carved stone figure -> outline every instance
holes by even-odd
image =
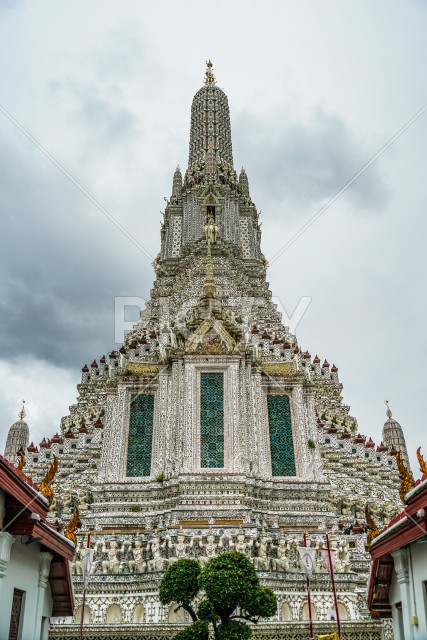
[[[107,559],[102,561],[101,565],[103,574],[116,574],[120,573],[120,561],[118,557],[118,545],[116,539],[111,539],[109,548],[106,547],[104,542],[103,549],[103,553],[107,553]]]
[[[215,536],[213,532],[209,532],[206,538],[206,542],[203,546],[203,554],[200,558],[200,562],[202,566],[205,566],[207,562],[218,554],[218,546],[215,541]]]
[[[337,546],[337,552],[338,558],[340,562],[340,567],[342,572],[347,573],[350,571],[350,560],[349,549],[347,541],[344,537],[338,541]]]
[[[218,233],[218,225],[216,225],[211,215],[208,219],[207,223],[204,228],[205,232],[206,240],[207,243],[214,244],[216,241]]]
[[[75,575],[82,575],[83,571],[82,550],[80,546],[78,546],[75,555],[71,564],[72,573]]]
[[[273,570],[278,571],[289,571],[289,558],[288,558],[290,546],[288,542],[283,536],[279,538],[277,549],[277,558],[272,558],[272,564]]]
[[[167,544],[166,540],[162,542],[160,535],[157,531],[148,543],[147,548],[151,551],[152,557],[148,562],[148,569],[151,571],[162,571],[166,568],[167,564],[167,560],[164,556],[164,551]]]
[[[364,518],[364,506],[361,501],[356,501],[353,505],[352,509],[354,513],[355,519],[359,520]]]
[[[267,537],[265,531],[263,531],[260,538],[259,542],[255,540],[255,546],[258,550],[257,556],[253,559],[255,567],[260,570],[264,570],[265,571],[269,569],[268,549],[271,539]]]
[[[238,552],[243,553],[249,557],[251,557],[253,545],[255,544],[253,539],[246,541],[246,537],[243,531],[239,531],[236,537],[236,541],[230,540],[230,547],[234,547],[234,550]]]
[[[140,537],[135,537],[135,546],[131,550],[132,558],[129,562],[129,568],[131,572],[142,573],[146,571],[147,567],[147,563],[144,557],[144,550],[142,545],[142,541]]]
[[[172,550],[172,554],[169,559],[170,563],[172,563],[182,558],[188,557],[187,548],[188,550],[188,545],[185,541],[185,537],[184,532],[180,531],[177,536],[176,541],[169,540],[169,546]]]
[[[350,510],[350,504],[351,504],[349,499],[347,496],[343,496],[341,500],[341,514],[345,516],[346,516],[350,515],[351,511]]]

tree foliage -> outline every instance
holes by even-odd
[[[194,623],[175,636],[175,640],[207,640],[209,625],[212,623],[216,640],[249,640],[252,636],[252,632],[245,620],[256,624],[261,617],[270,617],[275,614],[277,607],[276,597],[272,590],[261,585],[257,574],[253,565],[245,555],[237,552],[228,552],[211,559],[202,570],[196,560],[181,559],[170,566],[163,577],[160,587],[160,599],[163,604],[177,603],[188,611]],[[200,590],[205,592],[205,597],[196,608],[193,602]]]
[[[192,619],[196,621],[197,617],[191,604],[190,604],[197,594],[199,590],[199,586],[198,581],[201,569],[200,565],[197,561],[190,559],[180,559],[169,566],[160,584],[159,592],[160,602],[163,604],[169,604],[175,602],[189,612]],[[179,640],[186,640],[183,638]]]
[[[252,636],[252,632],[250,628],[246,623],[236,620],[231,620],[225,624],[222,624],[218,629],[218,640],[249,640]]]
[[[204,620],[197,620],[190,626],[185,629],[174,636],[174,640],[208,640],[209,636],[209,623]]]

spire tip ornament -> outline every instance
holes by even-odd
[[[26,414],[25,409],[25,400],[23,400],[22,403],[22,407],[18,415],[18,416],[21,421],[25,418]]]
[[[216,79],[214,74],[213,73],[213,66],[211,61],[210,59],[206,62],[207,68],[207,69],[205,73],[205,77],[204,81],[205,85],[210,86],[212,86],[216,84]]]
[[[387,400],[385,400],[385,403],[387,407],[386,414],[389,419],[392,417],[392,413],[389,405],[389,401]]]

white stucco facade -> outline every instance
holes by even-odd
[[[52,615],[71,612],[73,607],[73,593],[70,579],[69,562],[74,556],[74,545],[55,528],[49,525],[46,520],[49,506],[49,501],[23,472],[0,455],[0,640],[47,640],[49,633],[49,620]]]
[[[392,608],[393,626],[395,640],[426,640],[427,634],[427,543],[415,542],[407,547],[392,552],[394,567],[390,591],[389,601]]]
[[[27,545],[28,536],[13,536],[6,532],[0,532],[0,601],[1,605],[0,626],[0,640],[7,640],[9,636],[13,597],[15,589],[23,592],[18,638],[24,640],[46,640],[48,636],[48,623],[52,610],[52,600],[48,578],[52,556],[49,552],[42,551],[40,544],[36,543]],[[4,502],[4,498],[0,502]]]

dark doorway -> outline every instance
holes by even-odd
[[[24,591],[15,588],[13,594],[12,607],[10,621],[9,633],[8,640],[18,640],[18,634],[20,626],[21,617],[23,600],[24,595]]]

